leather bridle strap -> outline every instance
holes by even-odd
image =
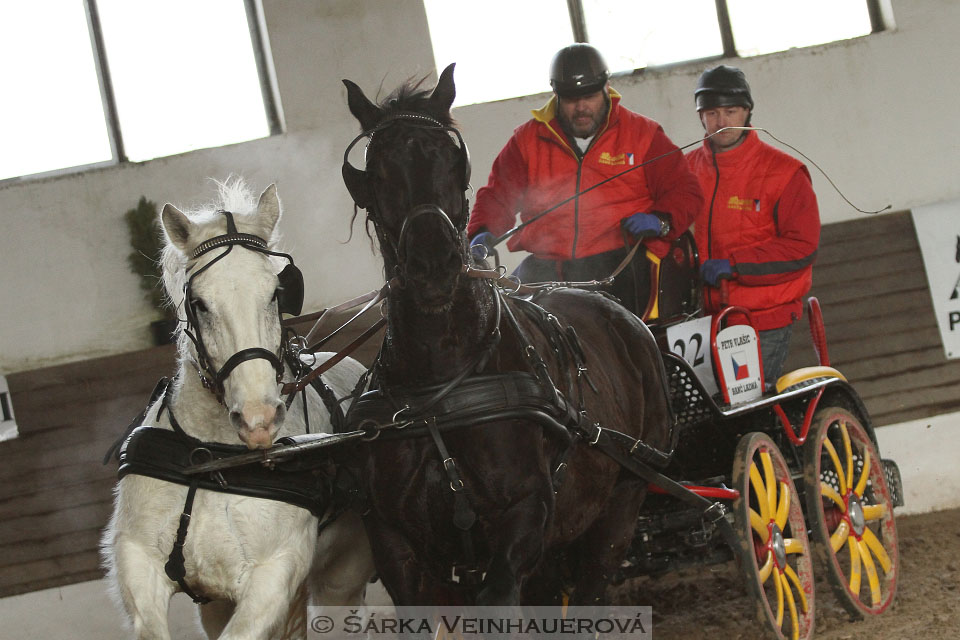
[[[232,355],[224,364],[217,373],[215,377],[214,383],[218,389],[222,387],[223,382],[236,367],[246,361],[257,359],[263,359],[268,361],[274,369],[277,375],[277,383],[281,381],[283,374],[283,364],[275,353],[263,348],[257,347],[240,350]]]

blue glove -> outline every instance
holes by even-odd
[[[701,266],[700,272],[702,280],[711,286],[717,287],[721,279],[733,279],[733,270],[730,261],[726,259],[708,259]]]
[[[622,224],[626,230],[635,236],[642,237],[659,237],[661,230],[661,221],[657,216],[649,213],[637,212],[622,220]]]
[[[493,243],[496,238],[494,234],[488,231],[483,231],[476,234],[470,242],[470,251],[475,260],[480,261],[486,259],[491,252]]]

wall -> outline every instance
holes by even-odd
[[[307,275],[306,308],[318,308],[382,285],[380,261],[372,254],[361,224],[354,225],[354,240],[347,244],[353,207],[340,178],[340,159],[345,146],[360,129],[347,110],[342,78],[351,77],[373,93],[382,81],[389,88],[412,75],[432,71],[432,53],[428,47],[426,18],[419,0],[380,2],[376,0],[267,0],[263,4],[287,131],[280,136],[146,162],[0,186],[0,208],[4,221],[0,250],[0,374],[139,349],[149,345],[147,323],[154,318],[124,260],[129,248],[122,216],[143,195],[159,204],[170,202],[188,207],[209,201],[217,191],[208,178],[222,179],[235,172],[243,175],[259,190],[276,181],[286,214],[282,223],[287,245]]]
[[[120,216],[141,197],[187,206],[209,200],[215,191],[208,179],[241,172],[258,189],[276,180],[287,213],[283,225],[288,245],[307,275],[307,308],[324,306],[373,288],[381,281],[380,267],[359,224],[354,225],[354,239],[346,245],[353,207],[340,180],[341,153],[358,128],[346,109],[341,78],[350,77],[372,95],[411,76],[433,71],[425,14],[419,0],[380,2],[376,0],[264,0],[263,7],[287,132],[281,136],[152,161],[0,186],[4,231],[0,243],[0,374],[147,347],[150,311],[123,259],[129,248]],[[751,81],[757,105],[755,121],[813,157],[856,203],[873,210],[889,203],[895,210],[960,197],[954,169],[960,165],[960,145],[949,136],[960,89],[944,72],[960,55],[960,44],[952,35],[960,25],[960,3],[937,0],[894,1],[897,30],[844,43],[738,61]],[[614,79],[627,105],[660,121],[677,144],[695,141],[701,134],[692,106],[691,90],[704,63]],[[545,95],[456,109],[474,158],[474,186],[482,186],[493,159],[512,129],[545,101]],[[815,175],[825,223],[859,216]]]

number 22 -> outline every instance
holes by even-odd
[[[696,345],[692,355],[693,359],[691,363],[694,368],[705,362],[705,354],[701,351],[703,344],[703,338],[700,333],[695,333],[690,336],[689,343],[692,345],[695,341]],[[691,361],[686,357],[686,344],[683,339],[677,339],[673,345],[673,352],[679,353],[680,357],[689,362]]]

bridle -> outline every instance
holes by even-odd
[[[284,370],[283,358],[284,344],[283,339],[275,352],[259,347],[246,348],[234,353],[221,367],[216,368],[204,343],[192,293],[192,287],[195,279],[231,252],[237,246],[271,256],[277,256],[285,259],[289,262],[278,275],[279,287],[276,294],[278,315],[287,314],[298,315],[302,308],[304,290],[302,273],[295,265],[291,255],[269,250],[267,241],[257,235],[238,232],[232,212],[220,210],[221,214],[226,218],[227,232],[204,241],[195,248],[188,257],[192,261],[213,250],[225,247],[224,251],[191,274],[192,266],[186,270],[189,276],[184,287],[184,332],[194,344],[197,353],[196,366],[202,385],[215,395],[222,405],[225,393],[223,383],[236,367],[246,361],[261,359],[268,361],[276,372],[277,384],[281,383]]]
[[[444,124],[435,118],[419,113],[405,111],[388,115],[375,126],[362,132],[351,141],[344,153],[342,172],[345,183],[357,207],[367,210],[368,216],[373,222],[382,246],[389,247],[396,259],[398,270],[402,271],[406,261],[409,230],[413,221],[423,215],[428,214],[438,216],[451,242],[456,245],[459,253],[463,254],[461,237],[469,216],[469,201],[466,196],[469,185],[471,169],[469,151],[458,129]],[[396,241],[384,229],[380,214],[382,210],[369,172],[355,167],[349,162],[349,154],[361,139],[368,138],[368,149],[376,133],[400,123],[414,127],[445,132],[455,137],[464,169],[460,185],[462,226],[456,226],[438,204],[419,204],[405,217]]]

